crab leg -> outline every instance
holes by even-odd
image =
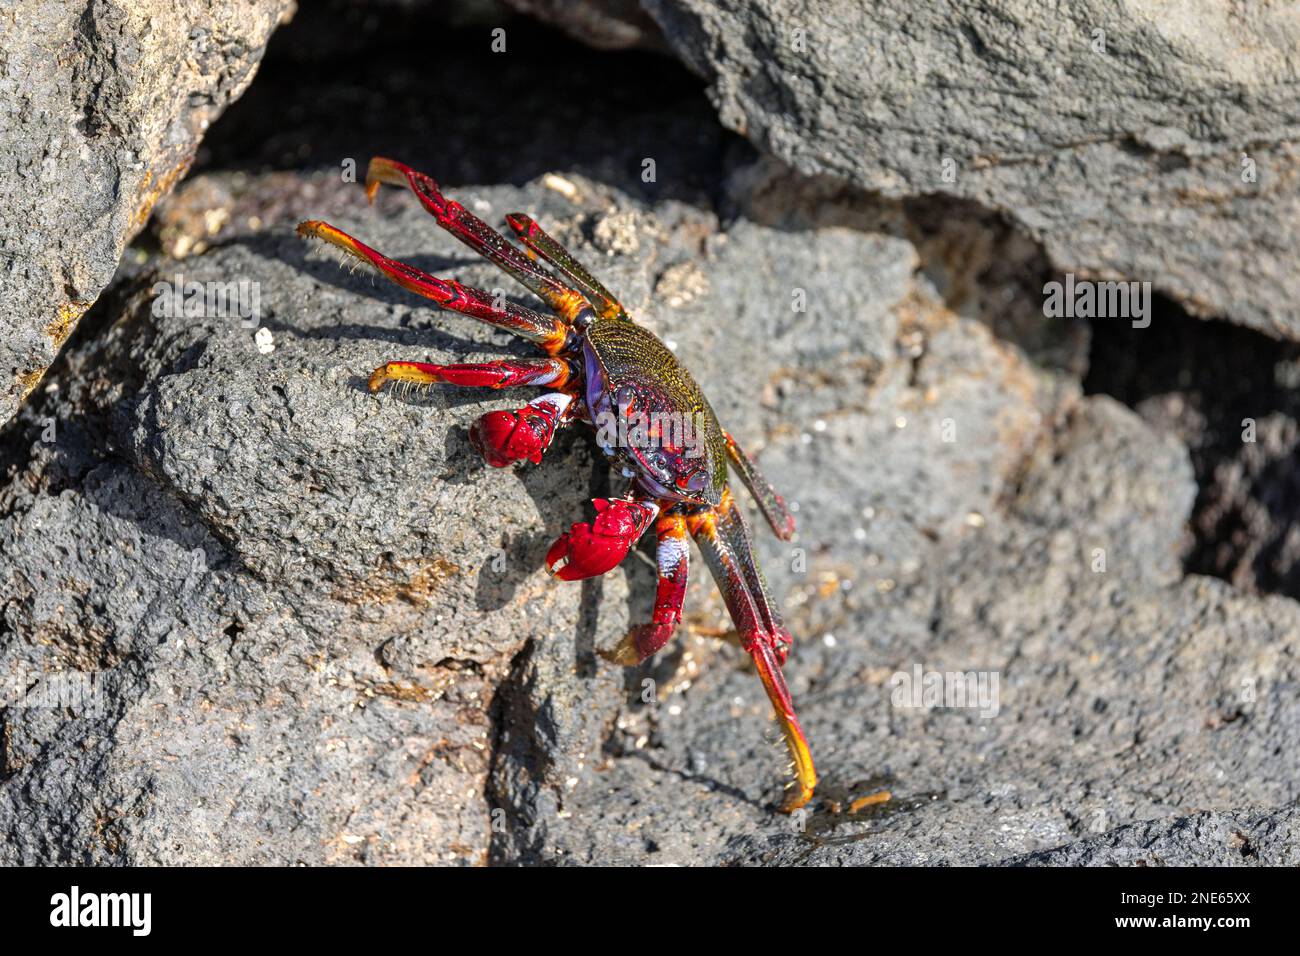
[[[716,512],[708,510],[688,518],[688,526],[718,585],[740,637],[742,646],[750,654],[770,701],[792,759],[796,778],[782,805],[784,811],[791,812],[803,806],[811,797],[816,784],[816,774],[807,743],[796,716],[792,700],[782,672],[777,650],[781,638],[765,630],[763,618],[749,588],[743,566],[732,545],[720,531]]]
[[[602,656],[615,663],[626,666],[639,664],[662,648],[671,638],[681,618],[688,577],[689,553],[687,521],[681,514],[663,514],[656,522],[658,582],[652,623],[635,627],[611,651],[602,651]]]
[[[752,541],[748,525],[730,490],[725,489],[716,512],[717,528],[732,552],[765,631],[773,636],[775,642],[773,646],[779,665],[784,663],[792,643],[791,635],[785,627],[779,610],[772,598],[761,570],[753,554]]]
[[[318,239],[342,251],[353,260],[376,270],[379,274],[400,286],[436,302],[443,307],[510,331],[541,346],[549,354],[554,355],[562,349],[568,338],[569,328],[565,323],[513,303],[500,301],[482,290],[432,276],[403,262],[385,256],[349,235],[324,222],[313,220],[300,223],[296,230],[301,237]]]
[[[373,201],[381,183],[408,187],[443,228],[514,278],[548,304],[554,312],[568,322],[572,322],[582,310],[591,308],[580,292],[564,285],[551,274],[510,243],[499,233],[456,201],[446,198],[433,178],[396,161],[383,157],[372,157],[368,168],[366,182],[367,196]]]
[[[389,362],[375,370],[368,380],[372,392],[391,382],[423,388],[441,383],[497,389],[523,385],[543,385],[564,388],[573,376],[573,367],[562,358],[521,359],[442,365],[403,361]],[[537,464],[549,446],[559,425],[564,422],[573,399],[571,394],[561,391],[545,395],[518,409],[485,413],[470,427],[470,441],[492,467],[505,467],[517,461],[527,460]]]
[[[386,363],[371,374],[369,384],[371,391],[377,391],[389,382],[424,388],[442,383],[473,387],[500,389],[524,385],[566,386],[574,373],[568,361],[557,358],[542,359],[520,359],[444,365],[399,361]],[[490,412],[481,416],[470,428],[470,441],[492,467],[504,467],[518,461],[527,460],[537,464],[549,446],[559,425],[565,421],[574,396],[559,390],[543,396],[516,410]]]
[[[724,432],[724,437],[730,461],[755,500],[764,516],[776,535],[782,540],[789,540],[795,531],[795,521],[782,496],[778,494],[753,461],[744,451],[730,433]]]
[[[530,217],[522,213],[514,213],[506,215],[506,220],[519,239],[534,256],[540,256],[558,270],[571,284],[582,292],[601,318],[629,320],[629,316],[620,302],[566,249],[545,231]]]
[[[402,361],[389,362],[375,370],[369,378],[370,391],[376,391],[389,381],[402,381],[422,385],[442,383],[464,386],[498,389],[526,385],[542,385],[562,388],[573,378],[573,369],[568,361],[555,357],[542,359],[517,359],[475,363],[464,363],[441,365]]]

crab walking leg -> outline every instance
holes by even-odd
[[[513,245],[497,231],[455,201],[445,197],[434,179],[403,164],[384,157],[372,157],[368,168],[366,182],[367,194],[372,203],[381,183],[408,187],[443,228],[514,278],[544,301],[558,315],[570,323],[584,309],[590,308],[581,293],[564,285]]]
[[[776,535],[782,540],[790,540],[795,530],[795,521],[782,496],[778,494],[753,461],[744,451],[730,433],[724,432],[724,437],[730,461],[755,500],[764,516]]]
[[[565,359],[521,359],[442,365],[402,361],[386,363],[371,374],[368,385],[373,393],[390,382],[424,388],[443,383],[497,389],[526,385],[538,385],[565,388],[574,376],[573,368]],[[515,462],[527,460],[537,464],[549,446],[559,425],[565,421],[573,399],[569,392],[559,391],[541,397],[518,409],[485,413],[470,427],[470,442],[492,467],[505,467]]]
[[[573,375],[573,368],[563,358],[502,360],[491,362],[442,365],[403,361],[387,363],[374,371],[369,380],[370,391],[377,391],[390,381],[422,388],[444,383],[465,386],[498,389],[526,385],[566,387]],[[574,396],[562,391],[545,395],[518,409],[485,413],[470,427],[470,442],[492,467],[504,467],[524,459],[539,464],[571,405]]]
[[[389,362],[375,370],[369,378],[370,391],[376,391],[389,381],[410,382],[419,385],[446,384],[497,389],[526,385],[541,385],[562,388],[573,378],[573,369],[568,361],[559,358],[521,359],[441,365],[402,361]]]
[[[536,343],[551,355],[558,353],[568,340],[569,328],[564,322],[515,304],[498,300],[484,291],[430,275],[405,263],[385,256],[356,239],[325,222],[312,220],[300,223],[297,228],[299,236],[320,240],[342,251],[353,260],[374,269],[382,276],[406,289],[436,302],[443,307],[507,330]]]
[[[686,520],[681,514],[664,514],[656,522],[658,581],[652,623],[633,628],[612,650],[600,652],[606,659],[621,665],[630,666],[639,664],[658,651],[670,640],[681,618],[687,585],[689,562],[689,541]]]
[[[791,635],[785,627],[778,607],[772,598],[761,570],[754,556],[751,537],[748,525],[730,490],[726,489],[716,510],[717,527],[733,554],[765,631],[773,636],[775,642],[773,647],[778,663],[784,664],[792,643]]]
[[[559,271],[568,282],[582,292],[601,318],[629,320],[629,316],[620,302],[566,249],[545,231],[530,217],[522,213],[513,213],[506,216],[506,221],[531,254],[541,257]]]
[[[742,645],[751,656],[770,701],[792,759],[796,778],[782,805],[782,811],[791,812],[805,805],[812,795],[816,784],[815,768],[775,651],[775,636],[765,632],[761,618],[734,550],[718,529],[715,511],[708,510],[688,518],[688,527],[715,579],[738,631]]]

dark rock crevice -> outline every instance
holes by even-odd
[[[1300,599],[1300,480],[1297,423],[1300,418],[1300,344],[1282,342],[1249,329],[1190,317],[1172,303],[1159,301],[1150,328],[1136,329],[1122,321],[1094,321],[1089,371],[1084,383],[1086,392],[1109,394],[1130,406],[1160,430],[1176,435],[1188,448],[1197,474],[1198,494],[1190,521],[1196,540],[1184,563],[1188,573],[1214,575],[1252,593],[1277,593]]]

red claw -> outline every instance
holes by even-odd
[[[469,436],[471,443],[492,467],[504,467],[518,461],[528,460],[535,464],[540,462],[554,435],[556,427],[564,409],[547,396],[515,411],[499,411],[484,414],[471,426]]]
[[[548,572],[563,580],[578,580],[603,574],[618,565],[659,512],[658,506],[649,502],[596,499],[592,502],[598,513],[591,523],[576,523],[552,545],[545,558]]]

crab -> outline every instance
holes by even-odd
[[[700,387],[662,340],[633,320],[616,297],[529,216],[515,212],[505,217],[522,250],[458,203],[445,197],[434,179],[394,160],[375,156],[369,164],[365,187],[371,203],[383,183],[409,188],[440,226],[515,279],[548,306],[548,315],[389,258],[322,220],[302,221],[297,234],[332,246],[348,264],[361,266],[448,309],[520,336],[538,346],[544,356],[453,365],[393,360],[374,370],[367,383],[373,393],[393,384],[410,388],[444,384],[501,389],[532,385],[548,391],[518,409],[488,412],[471,425],[469,439],[491,467],[504,467],[520,462],[540,463],[559,427],[578,421],[594,426],[602,452],[630,483],[623,498],[594,499],[595,519],[575,524],[550,547],[544,562],[552,576],[568,582],[603,574],[616,567],[652,525],[656,539],[657,588],[651,622],[633,628],[603,656],[618,665],[637,666],[668,644],[681,620],[687,583],[689,539],[694,539],[721,592],[740,643],[754,663],[793,761],[794,778],[780,807],[787,813],[805,805],[813,795],[817,774],[782,671],[793,641],[754,557],[748,523],[729,486],[729,469],[739,476],[777,537],[788,541],[796,530],[792,513],[733,436],[723,429]]]

